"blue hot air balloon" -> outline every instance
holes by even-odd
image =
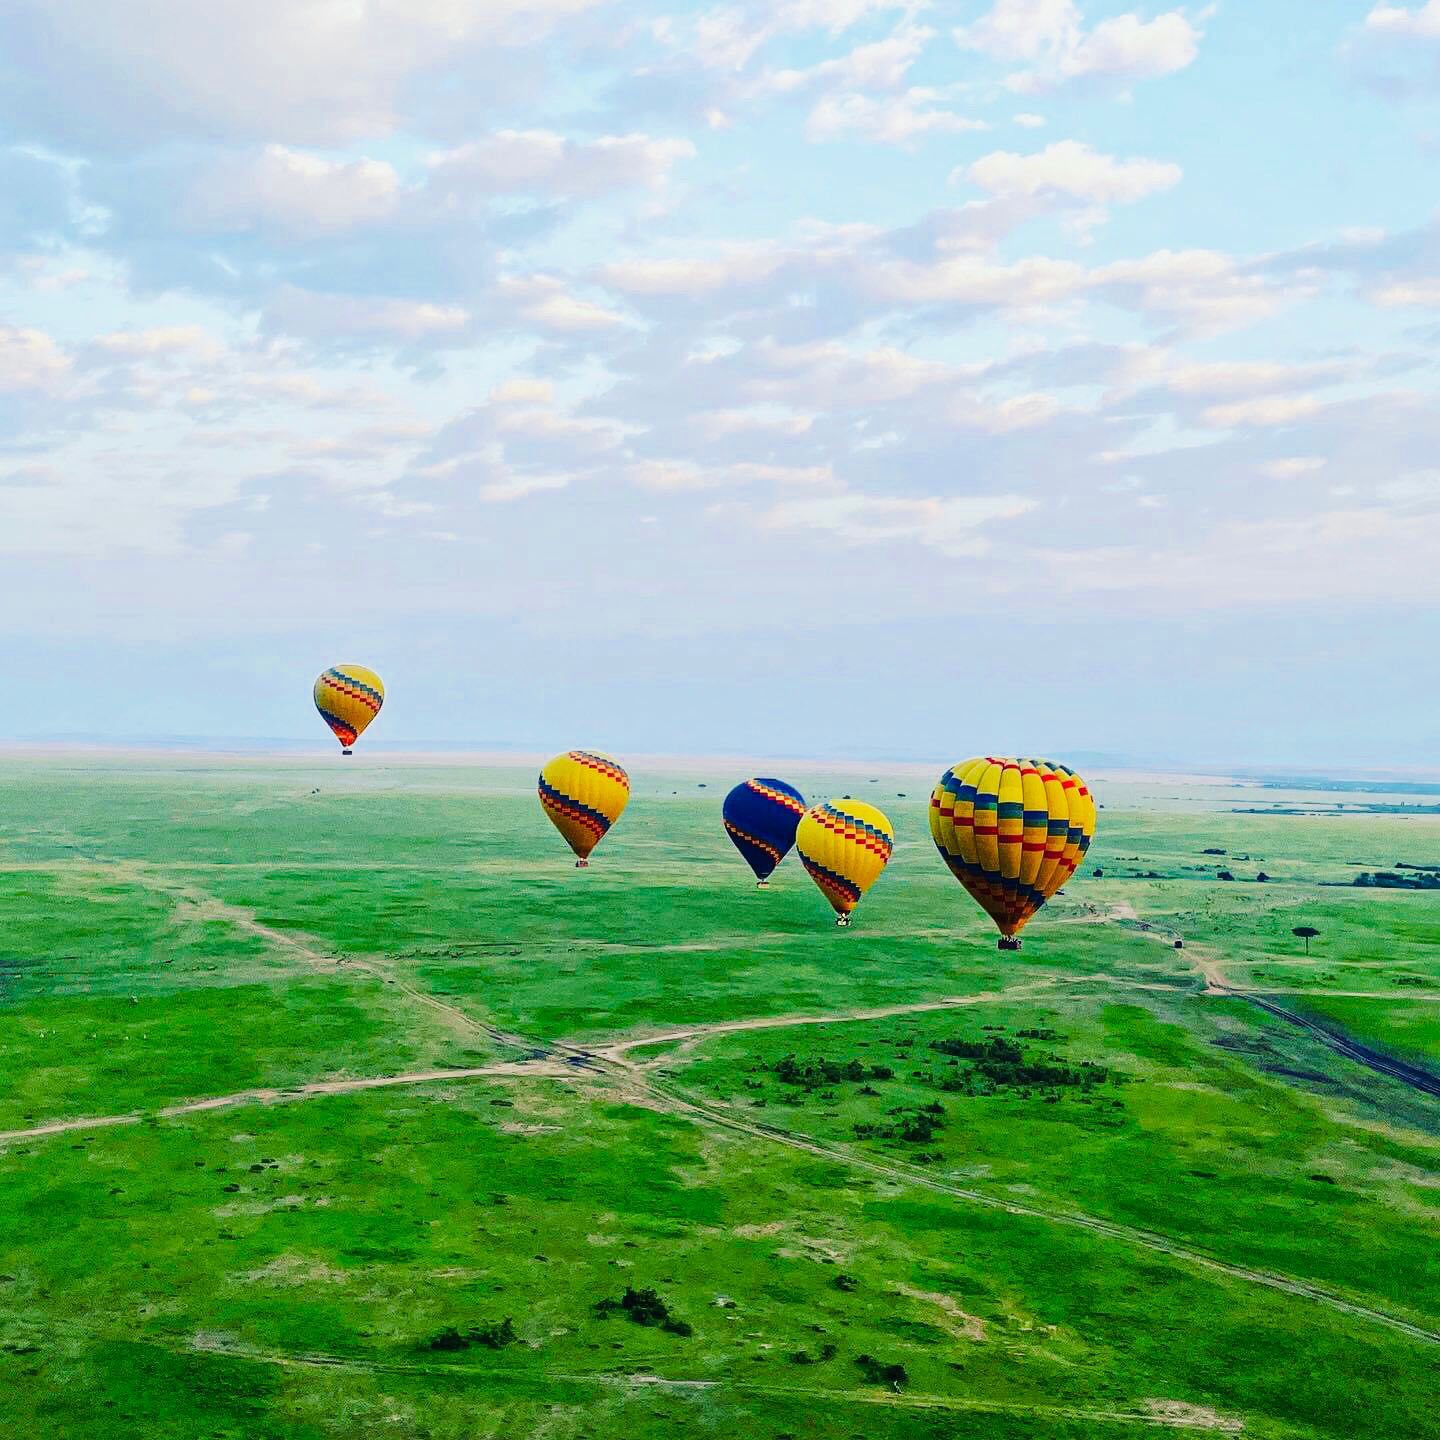
[[[723,818],[726,831],[755,874],[760,887],[767,886],[768,878],[793,846],[797,827],[807,808],[804,798],[794,787],[774,778],[753,778],[740,783],[731,790],[724,801]]]

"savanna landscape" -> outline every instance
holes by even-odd
[[[1304,1439],[1435,1434],[1440,1344],[1440,908],[1424,880],[1440,868],[1440,798],[1433,789],[1115,773],[1089,777],[1103,809],[1087,863],[1008,955],[930,844],[928,767],[791,767],[807,795],[852,794],[884,808],[898,834],[894,858],[845,931],[792,857],[761,892],[719,826],[719,798],[747,763],[630,762],[633,802],[588,871],[579,871],[538,808],[530,764],[55,753],[7,756],[0,773],[0,1399],[9,1433],[81,1437],[636,1437],[674,1435],[1070,1440],[1172,1432]]]

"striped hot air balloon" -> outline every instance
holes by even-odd
[[[343,754],[350,755],[357,740],[378,714],[384,702],[385,692],[381,678],[366,667],[354,664],[343,664],[328,668],[316,679],[313,690],[314,702],[322,718],[335,734],[341,745]]]
[[[766,886],[770,876],[793,846],[797,827],[806,810],[806,802],[798,790],[782,781],[770,778],[752,778],[735,786],[725,798],[722,814],[725,830],[755,875],[759,886]]]
[[[545,812],[577,856],[576,868],[588,866],[590,853],[620,816],[628,802],[630,790],[628,775],[614,759],[595,751],[572,750],[556,756],[543,767],[538,782],[539,799]]]
[[[852,911],[886,866],[894,846],[894,829],[886,816],[875,807],[846,797],[813,805],[802,818],[796,832],[796,847],[804,866],[837,913],[837,924],[848,925]]]
[[[1066,883],[1081,863],[1096,829],[1096,800],[1080,776],[1066,766],[1042,760],[986,757],[968,760],[947,770],[933,791],[929,811],[932,836],[949,869],[1001,930],[1001,949],[1019,949],[1018,934],[1038,910]]]

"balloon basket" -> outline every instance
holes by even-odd
[[[342,748],[342,756],[349,757],[353,755],[353,750],[348,748]]]
[[[999,951],[1019,951],[1022,947],[1022,942],[1020,938],[1016,936],[1003,936],[999,938],[998,947]]]
[[[589,868],[590,863],[588,859],[580,858],[575,863],[575,868]]]
[[[837,916],[836,925],[840,927],[849,927],[851,923],[851,918],[847,913]]]
[[[769,880],[758,880],[756,887],[758,889],[769,889]]]

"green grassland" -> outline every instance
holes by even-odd
[[[900,837],[893,861],[845,931],[793,860],[760,892],[719,828],[725,772],[633,765],[634,799],[588,871],[578,872],[534,801],[529,768],[333,759],[252,761],[71,755],[0,759],[0,1432],[40,1437],[674,1437],[982,1437],[1035,1440],[1204,1432],[1272,1438],[1440,1434],[1440,1096],[1338,1052],[1337,1037],[1440,1076],[1440,896],[1353,886],[1356,874],[1440,861],[1440,819],[1422,814],[1250,814],[1257,805],[1296,808],[1290,793],[1131,776],[1096,785],[1105,807],[1090,862],[1008,956],[929,845],[923,776],[907,769],[795,774],[808,795],[852,793],[886,809]],[[1317,928],[1309,957],[1291,931]]]

